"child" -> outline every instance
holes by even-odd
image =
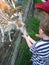
[[[49,59],[48,61],[49,53],[49,19],[44,20],[46,21],[41,21],[40,24],[39,30],[39,34],[35,35],[41,38],[43,40],[41,40],[37,42],[30,37],[29,35],[27,36],[28,35],[23,35],[23,37],[26,41],[28,46],[30,49],[30,50],[32,53],[33,54],[31,59],[32,63],[32,65],[49,65]]]

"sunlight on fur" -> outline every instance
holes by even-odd
[[[4,1],[0,0],[0,9],[4,12],[5,12],[10,9],[10,6]]]

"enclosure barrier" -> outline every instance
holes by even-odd
[[[10,43],[9,39],[8,41],[8,36],[6,32],[5,35],[6,43],[5,41],[3,45],[1,42],[1,32],[0,35],[0,65],[15,65],[15,63],[17,59],[19,48],[19,44],[21,43],[22,35],[21,37],[21,32],[14,30],[12,30],[11,37],[13,41]],[[24,14],[23,17],[23,22],[25,23],[30,15],[31,15],[30,12],[33,11],[32,8],[33,4],[33,0],[26,0],[28,1],[24,4],[25,3],[22,4],[23,14]]]

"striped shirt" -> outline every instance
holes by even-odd
[[[45,63],[49,57],[49,40],[40,40],[40,41],[32,45],[31,49],[30,47],[30,51],[31,51],[33,55],[32,54],[31,60],[33,63],[33,65],[45,65]]]

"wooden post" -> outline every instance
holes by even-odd
[[[30,0],[30,3],[28,12],[28,16],[32,15],[33,17],[34,15],[34,10],[35,0]]]
[[[34,16],[34,10],[35,0],[32,0],[32,16]]]
[[[34,16],[34,10],[35,0],[31,0],[31,2],[30,6],[31,4],[30,9],[31,15]]]

